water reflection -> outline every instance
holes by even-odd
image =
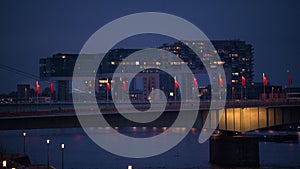
[[[157,156],[143,159],[134,159],[119,157],[108,152],[99,147],[87,137],[83,130],[78,128],[71,128],[67,129],[38,129],[26,131],[26,151],[30,156],[32,164],[47,164],[47,146],[44,141],[48,138],[52,139],[49,145],[50,152],[50,164],[59,168],[61,164],[61,143],[65,144],[64,154],[65,164],[65,168],[80,169],[85,168],[110,168],[120,168],[124,169],[131,165],[135,168],[191,168],[195,167],[206,168],[216,168],[209,164],[209,146],[208,141],[202,144],[198,144],[198,138],[201,131],[193,128],[184,140],[174,148],[167,152]],[[285,167],[300,166],[300,143],[280,143],[260,142],[260,161],[262,167]],[[130,135],[141,137],[150,137],[168,129],[164,127],[148,127],[108,128],[91,128],[96,134],[100,134],[104,137],[113,133],[112,130],[121,131]],[[23,152],[23,130],[14,130],[10,131],[0,131],[0,146],[7,152]],[[174,134],[183,132],[187,129],[178,127],[170,129]],[[166,144],[171,137],[164,140]],[[300,132],[297,134],[300,136]]]

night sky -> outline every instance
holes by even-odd
[[[164,12],[179,16],[193,23],[207,35],[209,39],[214,40],[218,39],[227,40],[240,39],[252,44],[254,48],[255,70],[255,81],[262,81],[262,72],[265,72],[269,80],[272,84],[285,85],[288,83],[286,69],[290,70],[293,80],[293,85],[300,86],[300,73],[299,69],[300,53],[300,0],[295,0],[277,1],[273,0],[265,1],[259,0],[233,1],[213,0],[201,1],[197,0],[193,1],[174,0],[170,1],[110,1],[80,1],[76,0],[64,1],[12,1],[4,0],[0,2],[0,39],[1,64],[9,66],[38,76],[39,68],[39,58],[49,57],[56,53],[78,53],[87,39],[96,31],[107,23],[122,16],[139,12]],[[16,89],[16,84],[32,82],[32,80],[20,75],[0,69],[1,84],[0,93],[6,93]],[[132,45],[127,47],[150,47],[158,46],[157,41],[154,40]]]

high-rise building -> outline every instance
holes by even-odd
[[[179,72],[182,65],[187,65],[195,75],[202,89],[210,84],[207,72],[203,63],[197,55],[188,47],[186,43],[190,43],[197,48],[212,68],[216,64],[223,66],[225,71],[227,86],[227,97],[236,99],[241,97],[242,75],[246,78],[247,87],[253,83],[253,50],[252,45],[240,40],[218,40],[216,41],[211,41],[215,49],[212,51],[207,52],[209,43],[206,41],[187,41],[183,42],[179,41],[172,44],[164,44],[159,48],[171,52],[183,61],[170,63],[173,67],[177,67]],[[162,89],[165,93],[168,99],[175,99],[181,95],[174,88],[174,79],[164,72],[159,71],[160,67],[164,66],[164,62],[169,62],[168,60],[158,61],[150,63],[142,63],[138,61],[127,62],[123,62],[126,57],[140,49],[112,49],[107,53],[96,71],[97,75],[98,81],[94,82],[88,80],[84,82],[86,87],[89,92],[94,92],[95,88],[97,99],[111,99],[112,92],[107,92],[106,87],[107,83],[116,83],[112,79],[113,75],[118,78],[120,82],[128,83],[129,94],[131,99],[140,101],[149,100],[149,94],[154,89]],[[74,67],[78,54],[56,54],[51,57],[40,59],[40,76],[41,80],[46,80],[55,84],[56,96],[56,101],[71,101],[71,82]],[[116,69],[121,63],[133,67],[135,66],[146,69],[140,72],[129,85],[127,79],[126,74],[118,74],[114,73]],[[178,81],[185,83],[192,83],[185,75],[178,73],[176,77]],[[217,62],[210,59],[210,52],[218,53],[221,61]],[[209,99],[207,89],[198,91],[207,93],[200,93],[200,96],[204,96]],[[87,55],[87,59],[92,59],[102,54],[94,54],[92,55]],[[189,92],[195,91],[192,87],[185,90]],[[122,100],[123,96],[119,94],[117,98]],[[149,65],[156,68],[148,69]]]
[[[71,83],[73,72],[74,66],[78,55],[76,54],[64,54],[58,53],[60,54],[56,54],[51,57],[45,58],[40,59],[40,79],[43,80],[48,81],[53,83],[56,93],[55,100],[63,102],[67,101],[71,101]]]
[[[242,76],[244,76],[246,80],[246,86],[252,86],[254,76],[253,72],[253,49],[252,45],[240,40],[215,40],[211,42],[215,49],[214,53],[218,53],[222,62],[219,64],[222,64],[224,68],[226,77],[227,86],[228,90],[227,91],[228,97],[232,97],[236,99],[241,97]],[[206,73],[204,65],[199,58],[185,43],[191,43],[191,45],[197,46],[197,47],[204,58],[209,58],[209,53],[208,55],[205,51],[209,42],[205,41],[199,41],[183,42],[179,41],[171,45],[165,44],[160,47],[173,53],[184,61],[186,65],[188,65],[195,75],[200,74]],[[199,78],[199,82],[203,81],[203,78],[208,78],[208,76],[204,77],[200,79]],[[203,85],[209,85],[209,81],[207,80],[205,81],[208,83]],[[212,61],[209,65],[213,65]]]

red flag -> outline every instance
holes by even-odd
[[[40,86],[37,80],[36,83],[36,93],[39,94],[40,94]]]
[[[242,87],[245,87],[246,85],[246,79],[243,75],[242,77]]]
[[[266,76],[265,75],[264,73],[263,76],[263,82],[264,86],[267,86],[268,84],[268,80]]]
[[[125,81],[122,81],[123,89],[125,92],[127,88],[127,85]]]
[[[288,77],[288,81],[289,85],[292,85],[292,78],[289,72]]]
[[[106,86],[106,90],[109,91],[111,90],[111,86],[109,82],[107,82]]]
[[[177,81],[175,79],[174,83],[174,87],[176,91],[179,87],[179,85]]]
[[[50,91],[52,95],[55,91],[54,86],[51,82],[50,85]]]
[[[194,87],[198,87],[198,83],[197,78],[194,77]]]
[[[223,86],[223,82],[222,78],[219,78],[219,84],[220,88],[223,88],[224,84]]]

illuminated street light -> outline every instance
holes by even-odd
[[[23,153],[25,156],[26,151],[25,153],[26,142],[26,138],[25,140],[26,136],[26,132],[23,132]]]
[[[62,154],[62,167],[60,168],[64,169],[64,151],[65,145],[63,144],[61,144]]]
[[[49,154],[50,156],[49,151],[50,139],[48,139],[46,140],[47,146],[47,168],[49,169],[50,164],[49,163]]]
[[[132,166],[130,165],[129,164],[128,169],[132,169]]]

